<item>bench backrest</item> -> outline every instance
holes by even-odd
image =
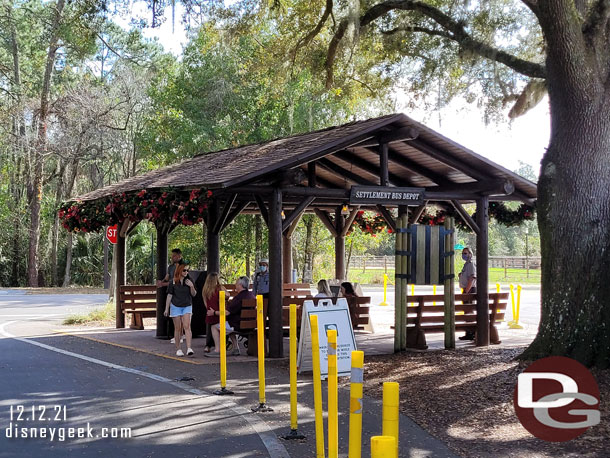
[[[414,326],[418,325],[429,326],[440,325],[444,324],[444,296],[442,295],[419,295],[407,296],[407,326]],[[455,294],[455,321],[456,325],[472,324],[476,323],[476,294]],[[509,293],[489,293],[489,305],[490,323],[502,321],[504,318]]]
[[[353,329],[362,329],[369,321],[369,311],[370,297],[354,297],[348,299],[348,305],[352,322]],[[289,314],[290,304],[297,304],[297,327],[300,327],[302,313],[301,311],[305,300],[311,300],[315,303],[324,298],[284,297],[282,301],[282,324],[285,328],[289,327]],[[257,325],[256,320],[256,299],[246,299],[242,301],[242,308],[240,318],[240,329],[245,330],[256,329]],[[268,325],[267,299],[263,299],[263,314],[266,328]]]
[[[152,308],[156,308],[156,295],[157,289],[155,285],[123,285],[119,287],[119,299],[121,310],[130,309]]]

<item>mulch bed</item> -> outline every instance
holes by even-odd
[[[610,401],[610,370],[592,370],[600,389],[601,423],[574,440],[562,443],[545,442],[534,437],[521,426],[515,414],[513,406],[513,393],[518,376],[528,365],[514,360],[525,348],[502,348],[494,347],[479,349],[473,347],[454,351],[430,351],[391,355],[365,357],[365,394],[382,399],[382,382],[391,381],[400,382],[401,410],[430,433],[446,443],[456,454],[466,457],[606,457],[610,456]]]

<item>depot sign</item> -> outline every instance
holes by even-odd
[[[106,237],[112,245],[117,243],[118,233],[118,225],[113,225],[115,226],[110,226],[106,228]]]

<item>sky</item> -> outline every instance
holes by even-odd
[[[457,100],[441,111],[440,115],[421,112],[410,112],[405,110],[405,114],[479,154],[513,171],[519,168],[519,161],[530,164],[538,176],[542,157],[550,139],[550,117],[547,97],[538,106],[523,116],[509,122],[499,124],[484,125],[482,112],[476,106]],[[183,7],[177,2],[175,14],[175,22],[172,27],[171,8],[166,9],[166,21],[159,27],[154,29],[148,28],[143,31],[145,37],[158,40],[166,50],[177,56],[181,55],[183,46],[187,43],[188,39],[180,20]],[[132,15],[150,18],[150,12],[141,2],[134,2],[132,6]],[[123,27],[128,27],[127,21],[118,16],[112,19]],[[394,95],[400,101],[400,93]]]

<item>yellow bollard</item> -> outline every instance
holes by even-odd
[[[328,330],[327,335],[328,346],[327,347],[328,369],[328,454],[329,458],[338,458],[338,386],[337,363],[337,330]]]
[[[436,295],[436,285],[433,285],[433,295]],[[436,301],[433,301],[433,306],[437,305],[436,304]]]
[[[373,436],[371,439],[371,458],[387,458],[392,457],[395,452],[396,448],[396,441],[395,437],[391,436]]]
[[[413,297],[415,290],[415,286],[413,283],[411,286],[411,294]]]
[[[266,405],[265,390],[265,326],[263,313],[264,309],[263,296],[258,294],[256,298],[257,302],[257,341],[258,365],[259,387],[259,406],[250,409],[255,412],[267,412],[274,410]]]
[[[304,435],[298,433],[297,399],[297,315],[297,308],[296,304],[290,304],[290,388],[290,426],[291,430],[288,435],[283,436],[284,439],[305,439]]]
[[[382,424],[382,436],[393,436],[396,442],[393,456],[387,454],[388,458],[393,457],[397,458],[398,456],[399,415],[399,384],[395,382],[383,382],[383,389]]]
[[[349,447],[348,458],[361,458],[362,415],[363,407],[363,372],[364,352],[360,351],[352,351],[351,356],[351,373],[350,396],[350,409],[349,432]]]
[[[231,391],[226,389],[226,325],[225,302],[225,291],[219,291],[219,307],[220,343],[219,341],[220,349],[220,381],[221,389],[214,392],[217,395],[230,395],[235,394]]]
[[[387,287],[388,279],[387,274],[384,274],[384,279],[383,294],[384,292],[383,301],[378,305],[382,306],[386,306],[388,305],[387,300]]]
[[[496,283],[496,290],[498,294],[502,291],[499,290],[501,290],[500,283]]]
[[[320,361],[319,346],[318,319],[317,315],[311,314],[310,319],[312,354],[313,385],[314,391],[315,424],[316,440],[316,458],[325,458],[323,420],[322,397],[321,376]]]
[[[518,324],[520,315],[520,302],[522,286],[518,284],[517,289],[517,300],[516,307],[513,311],[514,320],[513,321],[509,323],[509,328],[514,329],[523,329],[523,326],[522,326]]]

